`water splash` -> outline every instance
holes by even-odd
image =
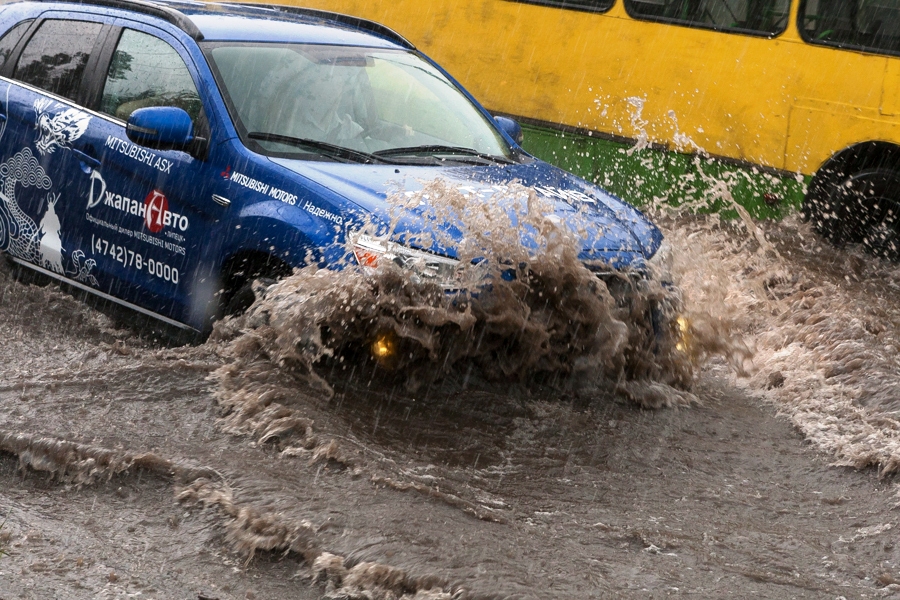
[[[626,101],[631,108],[631,112],[630,121],[632,130],[637,132],[637,136],[635,145],[627,149],[626,153],[629,157],[636,152],[649,148],[651,143],[651,139],[646,128],[649,122],[643,119],[643,110],[646,102],[646,98],[636,97],[626,97]]]
[[[307,267],[265,290],[244,316],[218,325],[214,338],[227,341],[228,364],[217,375],[230,399],[242,389],[277,377],[258,365],[269,365],[283,376],[302,378],[328,392],[330,387],[316,370],[323,361],[360,360],[374,339],[389,337],[398,346],[389,367],[412,390],[444,376],[476,373],[487,380],[530,381],[578,378],[628,390],[627,396],[637,402],[655,406],[688,402],[691,397],[679,392],[690,387],[693,374],[692,355],[678,348],[679,338],[674,316],[680,305],[677,289],[624,271],[600,278],[578,258],[585,231],[563,223],[534,191],[517,185],[508,186],[501,199],[485,203],[438,179],[416,194],[397,193],[390,199],[395,215],[418,207],[427,221],[444,226],[432,229],[438,242],[453,249],[461,260],[459,276],[466,293],[448,294],[437,285],[420,280],[388,261],[373,269],[349,268],[339,272]],[[449,226],[463,233],[458,239],[443,233]],[[425,245],[435,240],[415,240]]]
[[[746,236],[734,225],[712,219],[681,220],[667,235],[675,247],[692,248],[690,253],[679,253],[676,266],[685,292],[686,312],[699,305],[713,321],[728,324],[725,330],[740,333],[751,351],[744,362],[745,378],[734,378],[734,384],[772,401],[821,450],[833,456],[835,464],[857,468],[875,466],[883,476],[900,470],[900,388],[896,375],[900,366],[900,317],[896,307],[896,289],[900,288],[900,267],[864,255],[860,248],[834,248],[825,244],[795,216],[781,223],[754,223],[754,235]],[[720,328],[714,339],[727,339]]]

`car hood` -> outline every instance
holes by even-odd
[[[575,176],[541,161],[509,165],[437,167],[382,165],[364,165],[272,158],[274,162],[326,188],[386,222],[390,219],[387,197],[400,192],[413,193],[422,190],[426,184],[439,179],[484,202],[502,197],[502,187],[514,183],[534,189],[538,195],[550,200],[554,214],[582,234],[581,260],[606,262],[616,267],[642,267],[645,260],[654,254],[662,242],[662,233],[640,211],[613,196]],[[428,211],[428,206],[421,204],[403,215],[396,229],[398,233],[425,233],[429,227],[424,216]],[[426,249],[455,257],[454,249],[440,247],[435,242],[435,247]],[[462,237],[462,233],[451,229],[450,234]]]

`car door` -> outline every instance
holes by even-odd
[[[0,95],[5,122],[0,127],[0,229],[0,248],[14,257],[60,277],[76,275],[80,249],[65,238],[77,225],[72,219],[72,206],[80,203],[69,184],[74,172],[84,173],[83,157],[71,145],[85,133],[92,116],[78,104],[84,89],[83,80],[109,27],[99,22],[61,18],[43,18],[32,23],[3,68],[4,78]]]
[[[150,26],[135,23],[117,30],[110,40],[112,50],[95,96],[96,115],[75,146],[85,155],[97,161],[82,191],[80,239],[72,244],[86,249],[85,258],[108,282],[107,293],[161,315],[196,325],[206,317],[215,283],[207,274],[198,271],[203,263],[201,256],[214,256],[220,240],[208,234],[210,224],[217,222],[223,210],[211,200],[216,181],[208,161],[204,160],[201,144],[197,152],[153,149],[134,144],[126,134],[126,121],[136,109],[170,105],[184,109],[191,116],[196,137],[208,139],[207,111],[197,85],[197,69],[178,40]]]
[[[8,78],[0,78],[0,162],[9,158],[8,149],[22,145],[18,140],[24,133],[15,128],[9,128],[8,109],[11,84]],[[11,63],[8,67],[6,62],[11,60],[11,56],[34,21],[30,19],[15,24],[0,39],[0,75],[7,75],[11,70]],[[7,192],[0,191],[0,251],[6,251],[9,247],[11,228],[13,223],[9,206],[9,200]]]

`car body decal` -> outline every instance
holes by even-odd
[[[91,119],[90,115],[82,111],[72,108],[68,108],[58,102],[45,98],[39,98],[33,103],[36,116],[36,125],[39,135],[35,143],[36,150],[42,155],[52,154],[58,147],[68,147],[70,143],[81,137],[86,131]],[[53,115],[49,114],[52,105],[54,109],[63,108],[63,110]]]
[[[152,167],[163,173],[170,173],[173,162],[147,149],[112,135],[108,135],[105,146],[128,157]]]
[[[189,218],[185,215],[170,211],[168,200],[162,191],[154,189],[150,191],[143,200],[133,199],[109,190],[101,171],[94,170],[91,175],[91,182],[88,193],[87,211],[101,205],[141,219],[145,228],[151,233],[156,234],[167,228],[176,229],[184,232],[188,230],[190,226]],[[113,225],[112,229],[118,229],[130,236],[135,236],[137,231],[133,232]],[[180,235],[167,235],[178,241],[183,241],[184,237]],[[184,255],[183,248],[180,253]]]
[[[330,221],[339,225],[343,225],[343,217],[315,205],[311,202],[307,200],[303,204],[302,208],[312,215],[322,219]]]
[[[52,186],[51,180],[30,149],[26,147],[6,161],[0,167],[0,199],[5,212],[0,220],[0,248],[12,255],[43,267],[44,262],[40,247],[41,234],[40,229],[33,219],[20,208],[16,196],[16,186],[35,187],[42,190],[50,190]]]
[[[297,195],[291,193],[248,176],[235,170],[229,165],[221,174],[223,179],[234,182],[246,188],[257,192],[290,205],[296,205],[298,199]]]

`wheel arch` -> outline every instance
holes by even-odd
[[[237,250],[225,258],[220,267],[219,278],[221,289],[219,302],[221,309],[225,309],[245,286],[260,277],[279,279],[292,273],[293,268],[289,263],[269,252],[256,249],[241,248]]]
[[[896,261],[900,256],[898,241],[897,209],[900,204],[900,145],[891,142],[872,141],[853,145],[837,153],[824,163],[813,176],[803,203],[802,216],[810,222],[816,232],[837,247],[848,243],[861,243],[869,253]]]
[[[215,260],[208,263],[203,289],[194,295],[198,299],[192,304],[190,319],[194,326],[206,331],[210,330],[214,321],[227,314],[225,310],[232,298],[242,287],[260,277],[276,279],[289,275],[294,269],[313,264],[324,266],[340,258],[346,251],[343,247],[343,233],[320,222],[304,211],[274,201],[253,204],[245,208],[222,234],[223,241]]]
[[[866,141],[849,146],[834,154],[820,166],[811,179],[803,204],[803,215],[809,218],[811,205],[817,202],[822,202],[830,194],[830,187],[841,181],[854,173],[866,169],[884,167],[900,169],[900,145],[892,142],[880,141]]]

